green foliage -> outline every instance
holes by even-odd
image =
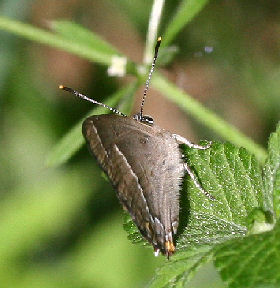
[[[195,275],[208,263],[216,268],[224,284],[230,287],[279,287],[280,255],[279,247],[280,185],[280,126],[271,135],[267,151],[166,79],[160,72],[153,74],[152,86],[198,121],[232,144],[214,143],[210,149],[203,151],[194,150],[183,147],[187,159],[205,190],[216,198],[211,200],[200,192],[187,177],[182,190],[182,209],[180,217],[180,228],[176,239],[177,253],[157,269],[149,287],[185,287],[191,284]],[[85,207],[100,186],[100,182],[94,182],[94,189],[85,175],[90,174],[95,180],[99,177],[89,169],[70,171],[60,171],[56,177],[40,173],[37,162],[44,163],[37,153],[51,145],[42,138],[51,130],[48,121],[36,109],[31,113],[22,113],[26,100],[32,92],[28,89],[23,91],[24,82],[19,85],[24,70],[17,67],[19,73],[10,90],[20,96],[15,103],[24,95],[23,102],[8,110],[9,118],[5,123],[11,132],[8,140],[1,142],[1,147],[11,146],[15,150],[6,155],[1,153],[1,162],[12,169],[3,169],[1,179],[10,177],[15,186],[1,203],[0,240],[0,270],[1,286],[9,283],[11,287],[38,287],[38,281],[48,287],[102,287],[104,281],[95,278],[101,272],[106,273],[106,286],[111,287],[120,287],[125,280],[133,287],[134,279],[127,271],[130,267],[129,258],[140,259],[142,254],[151,252],[139,250],[138,258],[131,254],[126,255],[127,248],[122,249],[121,235],[117,228],[120,223],[117,218],[108,226],[97,227],[94,233],[103,237],[102,245],[88,236],[63,258],[50,268],[48,264],[36,265],[36,253],[42,253],[46,244],[75,228],[72,221],[83,214]],[[51,23],[52,32],[1,16],[0,21],[0,30],[71,53],[95,63],[109,67],[112,63],[112,56],[123,56],[118,50],[95,33],[73,22],[59,20]],[[177,48],[171,45],[178,34],[207,4],[208,0],[182,0],[174,15],[167,24],[163,36],[163,51],[161,49],[158,64],[165,65],[176,57]],[[81,133],[81,119],[51,150],[47,156],[47,165],[58,166],[70,159],[84,143]],[[116,91],[105,103],[111,106],[115,106],[126,100],[125,110],[131,110],[132,100],[142,78],[141,65],[128,61],[126,73],[137,77],[134,83]],[[137,11],[147,6],[139,2],[125,1],[118,1],[120,5],[127,5],[126,10],[139,27],[146,17]],[[141,236],[130,218],[126,214],[123,228],[129,233],[128,238],[134,243],[141,243],[150,248]],[[113,254],[111,264],[125,263],[114,271],[102,262]],[[105,113],[104,108],[95,108],[86,115]],[[149,263],[139,261],[139,266],[151,270]],[[22,260],[27,255],[32,259],[27,264]],[[101,259],[99,264],[90,265],[95,258]],[[18,178],[19,172],[28,185],[22,185],[23,180]],[[277,81],[273,81],[274,91],[278,91]],[[26,167],[33,166],[31,173],[27,174]],[[38,92],[34,91],[34,97],[39,101]],[[12,184],[3,183],[4,190]],[[26,154],[26,149],[29,145],[33,148]],[[6,56],[4,64],[11,63]],[[138,249],[132,245],[131,252]],[[24,135],[24,128],[30,132]],[[14,167],[9,163],[15,161]],[[218,287],[216,281],[213,287]]]
[[[100,37],[93,35],[85,42],[85,34],[90,32],[85,29],[82,30],[80,27],[74,24],[67,24],[67,28],[64,22],[60,23],[58,22],[54,22],[54,28],[58,29],[59,34],[55,34],[35,27],[28,24],[23,23],[3,17],[0,17],[0,29],[16,34],[27,39],[51,46],[76,55],[94,62],[107,65],[111,65],[111,57],[107,57],[113,55],[112,53],[108,54],[108,51],[115,51],[115,48],[108,49],[109,44],[107,44],[104,52],[102,49],[105,45],[103,41],[101,41]],[[74,33],[78,30],[79,34],[78,38],[69,40],[69,34],[71,31]],[[78,41],[82,38],[83,40],[82,42]]]
[[[0,249],[1,259],[0,263],[1,271],[6,262],[14,260],[18,257],[28,253],[40,239],[45,239],[53,237],[59,232],[67,231],[69,223],[69,219],[74,218],[81,205],[87,201],[92,191],[88,179],[79,177],[75,172],[68,171],[68,173],[61,173],[57,179],[46,174],[44,178],[31,186],[25,187],[20,187],[19,191],[13,191],[12,196],[1,203],[0,208],[2,212],[2,218],[0,222],[0,232],[2,236],[0,240]],[[81,191],[81,179],[83,182],[83,188]],[[79,195],[76,191],[80,191]]]
[[[164,32],[165,38],[165,43],[162,45],[166,46],[170,44],[174,39],[177,34],[181,31],[183,27],[195,17],[204,7],[207,4],[208,0],[183,0],[178,7],[176,14],[175,14],[173,19],[170,21],[165,33]]]
[[[186,286],[201,266],[208,261],[212,260],[212,251],[211,247],[204,246],[197,249],[190,249],[173,256],[171,261],[166,262],[165,265],[158,269],[157,269],[156,273],[149,286],[153,288],[162,287],[186,287]]]
[[[280,250],[279,248],[280,226],[278,222],[272,231],[259,234],[226,242],[218,246],[215,250],[215,265],[220,273],[222,278],[227,286],[231,288],[248,287],[279,287],[280,283]]]
[[[63,50],[87,59],[91,61],[105,65],[111,65],[111,57],[116,49],[107,43],[94,33],[87,30],[75,24],[67,22],[54,22],[53,27],[59,34],[55,34],[15,21],[0,17],[0,28],[37,42],[43,43]],[[212,129],[219,135],[225,139],[237,145],[241,145],[257,156],[259,160],[264,161],[266,153],[261,147],[213,112],[206,108],[196,100],[179,89],[158,73],[155,73],[151,84],[173,102],[179,105],[186,112],[192,115],[198,121]],[[192,17],[201,10],[206,2],[206,0],[190,2],[194,4],[194,10],[190,9],[189,1],[182,1],[187,4],[182,5],[184,9],[180,12],[178,17],[175,16],[176,21],[172,22],[171,27],[176,24],[176,31],[178,31],[178,28],[182,29],[185,24],[192,19]],[[128,61],[127,71],[137,76],[140,81],[143,76],[138,72],[142,69],[135,69],[134,64]],[[67,149],[71,151],[62,151],[61,159],[67,160],[66,156],[71,157],[73,154],[71,144]],[[185,8],[189,9],[185,16]],[[182,22],[181,13],[184,17]],[[77,35],[72,37],[70,36],[77,33]],[[53,148],[58,151],[60,148]],[[201,2],[201,6],[196,4]],[[178,33],[172,32],[171,35]]]
[[[266,151],[259,145],[250,139],[242,133],[237,129],[222,119],[213,112],[204,107],[200,103],[190,96],[171,83],[163,76],[156,72],[153,78],[153,86],[158,90],[170,100],[178,105],[182,110],[191,115],[198,121],[212,130],[225,139],[231,142],[236,145],[244,147],[252,153],[262,162],[266,159]]]
[[[61,21],[53,21],[52,26],[53,30],[63,37],[63,38],[73,42],[74,43],[78,43],[83,46],[95,51],[101,54],[105,54],[109,57],[113,55],[121,55],[114,47],[104,40],[99,36],[91,31],[73,22],[60,20]]]
[[[279,210],[278,198],[272,195],[278,195],[279,188],[278,183],[279,168],[280,138],[280,125],[272,135],[269,142],[269,154],[267,162],[264,167],[264,178],[259,164],[254,157],[243,148],[239,148],[231,144],[214,143],[209,150],[185,149],[185,155],[205,190],[215,197],[215,201],[210,199],[199,191],[190,179],[186,183],[182,192],[184,194],[188,193],[188,199],[182,197],[185,202],[181,205],[186,208],[180,217],[180,222],[185,223],[178,235],[177,246],[178,252],[175,256],[157,271],[150,287],[170,287],[173,283],[177,287],[185,287],[194,276],[194,272],[206,262],[213,260],[227,287],[263,287],[257,285],[273,285],[278,288],[279,282],[280,252],[278,242],[280,234],[279,223],[275,224],[274,212]],[[126,222],[126,230],[130,232],[129,238],[136,242],[141,242],[136,232],[134,227],[129,228],[130,223]]]
[[[276,132],[271,134],[268,147],[269,154],[266,163],[264,170],[264,183],[266,191],[267,203],[267,208],[272,210],[273,206],[276,218],[279,218],[280,214],[280,173],[279,169],[280,163],[280,126],[278,125]]]

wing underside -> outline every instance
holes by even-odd
[[[102,169],[106,172],[114,187],[116,188],[119,199],[122,204],[128,211],[142,234],[155,248],[160,250],[165,253],[168,249],[172,250],[173,241],[172,237],[176,232],[178,224],[179,210],[179,192],[181,180],[183,173],[181,155],[176,141],[164,130],[159,128],[155,130],[151,127],[145,125],[144,130],[141,123],[127,118],[114,115],[101,115],[102,116],[93,116],[85,120],[83,127],[83,133],[88,143],[89,148],[92,153],[97,159]],[[107,120],[111,116],[112,119]],[[117,118],[118,121],[113,121]]]

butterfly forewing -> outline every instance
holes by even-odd
[[[106,115],[92,116],[86,119],[83,124],[83,134],[87,141],[90,150],[97,159],[99,164],[106,173],[116,190],[121,203],[128,211],[144,237],[153,245],[155,249],[159,249],[165,253],[165,244],[168,239],[172,241],[172,236],[176,231],[178,225],[179,209],[179,193],[181,180],[184,174],[182,162],[182,156],[177,143],[171,133],[155,125],[151,126],[142,123],[131,118],[112,114]]]

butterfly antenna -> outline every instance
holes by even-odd
[[[143,95],[140,111],[140,119],[144,118],[143,117],[143,109],[145,101],[149,87],[149,85],[153,71],[154,71],[156,61],[158,56],[158,52],[161,42],[162,38],[160,37],[158,37],[157,42],[155,47],[155,51],[153,60],[151,68],[149,73],[148,78],[146,81],[146,83]]]
[[[60,85],[58,88],[71,93],[80,98],[88,101],[94,104],[96,104],[108,109],[113,112],[113,113],[118,114],[122,116],[127,117],[127,115],[126,115],[115,108],[113,108],[105,104],[99,102],[93,99],[87,97],[86,95],[82,94],[75,90],[71,88]]]

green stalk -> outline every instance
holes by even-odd
[[[106,53],[101,53],[80,43],[76,43],[73,41],[64,38],[60,36],[42,29],[34,27],[34,26],[17,21],[8,19],[4,17],[0,17],[0,29],[7,31],[30,40],[45,44],[76,55],[89,60],[95,62],[105,65],[111,65],[111,56]]]
[[[157,72],[153,77],[152,85],[161,92],[168,98],[201,123],[214,131],[225,139],[235,144],[236,145],[244,147],[252,153],[263,163],[267,154],[264,148],[257,144],[234,127],[228,123],[194,99],[179,89],[165,78]],[[111,65],[111,55],[106,54],[95,50],[80,43],[76,43],[68,39],[64,39],[60,36],[20,22],[1,17],[0,18],[0,29],[2,29],[31,40],[54,47],[81,57],[93,62],[105,65]]]
[[[237,129],[225,121],[213,112],[208,109],[201,104],[196,100],[189,95],[179,89],[173,84],[169,81],[163,76],[158,73],[154,73],[152,83],[153,86],[169,99],[173,102],[177,104],[182,110],[186,112],[192,116],[198,121],[207,127],[208,127],[227,140],[234,144],[245,148],[252,153],[263,163],[267,156],[266,150],[242,133]]]

